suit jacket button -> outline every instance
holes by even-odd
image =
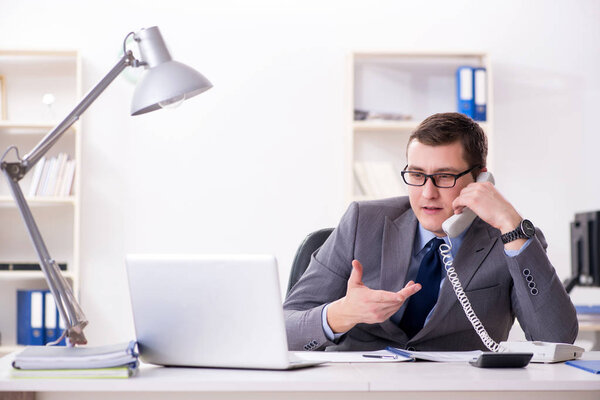
[[[415,348],[413,347],[409,347],[405,350],[411,351],[415,351]]]

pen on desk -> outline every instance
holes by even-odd
[[[363,357],[368,358],[387,359],[396,359],[399,358],[395,355],[381,355],[367,354],[363,354]]]

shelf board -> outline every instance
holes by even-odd
[[[64,205],[75,205],[77,201],[74,195],[67,197],[26,197],[27,202],[29,206],[41,206]],[[14,200],[11,196],[4,195],[0,197],[0,207],[16,207],[16,204]]]
[[[0,130],[1,130],[8,134],[28,134],[39,135],[48,133],[51,130],[59,123],[57,122],[44,121],[42,122],[22,121],[4,120],[0,120]],[[72,132],[76,129],[72,127],[66,133]]]
[[[395,131],[400,132],[411,132],[417,128],[421,121],[399,121],[377,120],[367,120],[365,121],[353,121],[353,127],[355,132],[391,132]],[[478,122],[484,131],[487,131],[489,125],[485,122]]]
[[[418,126],[420,122],[414,121],[399,121],[377,120],[368,120],[366,121],[354,121],[353,124],[354,130],[358,132],[361,131],[373,131],[377,132],[388,131],[412,131]]]
[[[57,49],[53,50],[25,49],[0,49],[0,56],[3,57],[77,57],[79,53],[75,50],[61,50]]]
[[[441,50],[431,51],[409,50],[411,51],[398,51],[393,49],[391,50],[364,50],[366,51],[358,50],[353,52],[354,58],[366,58],[370,59],[375,58],[386,58],[390,57],[401,58],[429,58],[433,59],[440,58],[469,58],[486,57],[488,53],[475,51],[447,51]]]
[[[423,66],[427,65],[446,66],[457,66],[463,64],[467,64],[474,63],[482,65],[486,64],[487,57],[486,53],[478,52],[445,52],[441,51],[431,52],[423,52],[415,51],[405,52],[385,51],[361,52],[353,52],[353,60],[356,65],[365,64],[374,64],[392,66]]]
[[[41,279],[46,279],[42,271],[0,271],[0,281],[12,280]],[[74,276],[72,272],[66,271],[61,271],[61,274],[67,279],[73,280]]]

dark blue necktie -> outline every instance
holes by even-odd
[[[438,238],[435,238],[428,242],[432,244],[422,260],[417,275],[416,282],[422,284],[422,289],[414,295],[409,298],[407,306],[401,321],[400,326],[407,334],[411,339],[416,333],[422,329],[427,316],[437,301],[438,297],[441,278],[441,260],[438,248],[444,241]]]

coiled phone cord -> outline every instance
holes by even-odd
[[[440,245],[439,249],[446,272],[457,298],[463,309],[468,319],[484,344],[491,352],[499,352],[499,344],[492,339],[479,319],[473,309],[469,300],[464,291],[454,267],[452,266],[453,260],[451,253],[452,244],[449,237],[448,238],[450,245],[443,243],[445,244]]]

